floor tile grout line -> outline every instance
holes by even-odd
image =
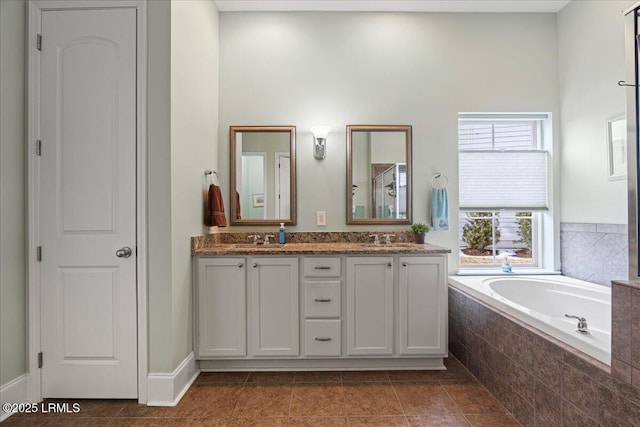
[[[390,381],[391,385],[393,391],[397,401],[400,406],[403,415],[406,422],[409,427],[410,423],[407,416],[404,406],[398,396],[396,388],[392,381]],[[387,370],[387,374],[389,377],[388,372]]]

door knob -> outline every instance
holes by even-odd
[[[123,258],[127,258],[131,256],[132,252],[131,248],[126,246],[122,248],[117,250],[115,254],[116,254],[117,257]]]

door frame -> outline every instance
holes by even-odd
[[[291,160],[290,152],[275,152],[274,159],[274,184],[274,201],[275,205],[274,210],[276,219],[281,218],[280,211],[280,199],[275,197],[276,195],[280,195],[280,174],[278,165],[281,157],[287,157]],[[291,185],[289,185],[289,196],[291,191]],[[290,212],[288,214],[290,217]],[[290,178],[290,172],[289,175]]]
[[[138,403],[147,403],[148,352],[147,343],[147,260],[146,199],[147,190],[146,175],[146,77],[147,71],[146,54],[147,48],[146,23],[147,19],[146,0],[28,0],[27,7],[27,140],[27,210],[28,214],[27,239],[27,313],[27,379],[28,401],[33,402],[42,401],[42,387],[41,372],[38,366],[38,354],[41,350],[41,299],[39,270],[36,254],[39,238],[39,190],[40,171],[39,158],[36,153],[36,142],[40,134],[39,124],[40,54],[36,46],[37,35],[41,27],[41,15],[44,10],[83,10],[117,8],[132,8],[136,10],[137,55],[136,62],[137,69],[136,118],[136,224],[137,256],[136,265],[137,329]]]

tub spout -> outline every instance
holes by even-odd
[[[590,334],[586,318],[573,315],[565,314],[565,317],[570,318],[572,318],[578,320],[578,322],[576,332],[587,335]]]

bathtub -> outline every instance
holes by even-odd
[[[603,286],[559,275],[503,276],[449,276],[448,282],[450,286],[460,290],[536,328],[609,365],[611,358],[611,289]],[[584,335],[576,332],[577,320],[566,318],[565,314],[575,315],[586,318],[590,335]]]

